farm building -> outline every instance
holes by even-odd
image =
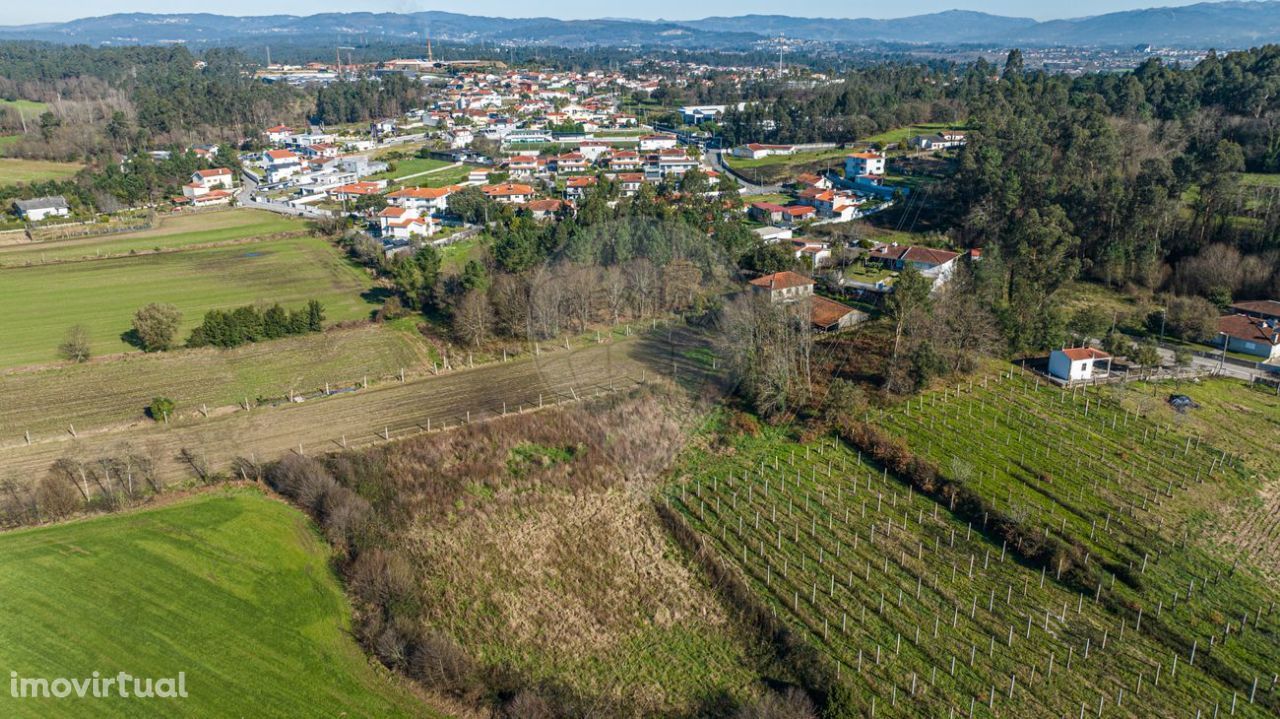
[[[868,318],[867,314],[838,302],[816,295],[811,298],[811,323],[815,329],[822,331],[838,331],[852,327],[864,321]]]
[[[1111,355],[1090,347],[1068,348],[1053,351],[1050,355],[1048,369],[1050,375],[1059,379],[1068,381],[1089,380],[1109,375],[1112,359]],[[1105,370],[1098,366],[1105,362]]]
[[[16,200],[14,204],[20,216],[25,220],[35,222],[40,221],[52,216],[66,216],[70,214],[69,205],[63,196],[50,196],[25,200]]]

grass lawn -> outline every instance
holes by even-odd
[[[1264,173],[1240,173],[1240,179],[1241,183],[1247,186],[1268,187],[1280,187],[1280,174]]]
[[[401,183],[396,183],[397,186],[424,187],[441,187],[465,182],[470,172],[475,168],[466,165],[432,172],[428,174],[408,179]]]
[[[0,185],[6,185],[64,179],[73,176],[82,168],[81,164],[10,158],[0,158]]]
[[[394,169],[365,178],[368,182],[384,179],[396,179],[445,167],[453,163],[437,159],[412,157],[399,160],[391,160],[390,163],[394,165]]]
[[[921,123],[893,129],[867,137],[863,141],[882,145],[904,142],[914,136],[924,134],[931,134],[944,129],[964,129],[964,124],[934,123]]]
[[[825,160],[830,160],[833,169],[843,167],[843,158],[853,150],[832,147],[831,149],[808,152],[800,152],[790,155],[772,155],[757,159],[749,159],[736,157],[729,153],[724,153],[724,158],[729,165],[735,169],[766,167],[782,165],[800,165],[821,162]]]
[[[0,664],[24,677],[86,677],[127,672],[138,677],[161,678],[184,673],[188,698],[16,699],[7,691],[0,693],[0,716],[13,717],[413,716],[427,714],[426,708],[365,656],[350,636],[350,607],[328,565],[329,550],[301,512],[250,489],[223,489],[184,499],[162,507],[0,535],[0,592],[8,609],[0,620]]]
[[[460,272],[467,262],[472,259],[478,259],[483,255],[483,251],[488,242],[488,238],[481,234],[440,247],[441,261],[441,269],[446,272],[453,271]]]
[[[223,211],[191,214],[161,215],[153,227],[143,231],[68,240],[8,245],[0,245],[0,267],[39,264],[43,262],[114,256],[160,249],[178,249],[192,246],[235,241],[278,233],[305,230],[305,224],[299,220],[259,210],[232,209]]]
[[[850,280],[870,284],[874,284],[896,277],[898,273],[887,269],[878,263],[863,263],[859,261],[851,264],[844,268],[844,276]]]
[[[0,99],[0,108],[11,108],[22,111],[28,118],[33,117],[37,113],[43,113],[48,107],[47,103],[22,99],[14,100],[6,100]]]
[[[132,350],[120,337],[130,328],[131,317],[138,308],[150,302],[174,303],[184,314],[181,338],[202,321],[203,313],[212,308],[228,308],[262,301],[277,302],[294,309],[312,298],[323,302],[328,322],[365,318],[376,304],[360,296],[372,287],[365,272],[348,262],[332,245],[319,238],[303,236],[260,243],[54,265],[0,269],[0,311],[6,318],[6,341],[0,348],[0,368],[56,360],[56,349],[68,327],[79,324],[89,328],[94,355]]]

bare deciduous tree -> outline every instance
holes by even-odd
[[[471,290],[462,297],[453,315],[453,330],[460,340],[477,347],[489,339],[492,333],[494,321],[494,313],[487,294],[479,290]]]

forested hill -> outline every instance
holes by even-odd
[[[435,11],[412,13],[329,13],[306,16],[229,17],[211,14],[120,14],[29,26],[0,27],[0,39],[33,39],[65,43],[151,44],[181,42],[199,46],[313,40],[319,37],[372,39],[381,42],[423,41],[428,31],[433,38],[446,41],[566,46],[660,46],[690,48],[738,48],[775,37],[856,44],[895,43],[951,44],[980,43],[1010,46],[1128,46],[1139,44],[1179,47],[1233,49],[1280,41],[1280,2],[1268,0],[1259,2],[1222,2],[1116,12],[1089,17],[1038,22],[1034,20],[959,10],[894,19],[822,18],[753,15],[670,21],[485,17]]]

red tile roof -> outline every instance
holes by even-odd
[[[556,199],[543,199],[529,202],[526,206],[530,211],[547,212],[558,212],[564,203],[560,200]]]
[[[387,195],[388,199],[411,198],[433,200],[448,196],[459,188],[456,186],[446,186],[438,188],[414,187],[404,188],[391,193]]]
[[[370,182],[357,182],[339,186],[330,191],[334,194],[363,195],[372,195],[380,193],[383,189],[378,183]]]
[[[856,310],[843,304],[821,296],[815,295],[811,300],[811,324],[824,328],[837,325],[842,318]]]
[[[1280,345],[1280,328],[1264,320],[1238,314],[1220,317],[1218,321],[1218,330],[1232,337],[1246,341],[1268,344],[1273,346]]]
[[[526,195],[532,194],[534,190],[532,186],[515,183],[503,183],[495,185],[486,185],[481,188],[484,193],[489,196],[503,196]]]
[[[1066,348],[1061,350],[1072,362],[1095,359],[1106,359],[1111,357],[1109,354],[1090,347],[1083,347],[1081,348]]]
[[[813,280],[791,271],[783,271],[751,280],[750,284],[754,286],[774,290],[778,290],[804,286],[810,286],[814,284]]]
[[[1230,306],[1241,313],[1260,315],[1271,317],[1280,317],[1280,301],[1272,300],[1241,301]]]
[[[907,248],[906,252],[902,256],[902,260],[913,262],[936,265],[942,265],[958,257],[958,253],[946,250],[916,246],[912,246]]]

